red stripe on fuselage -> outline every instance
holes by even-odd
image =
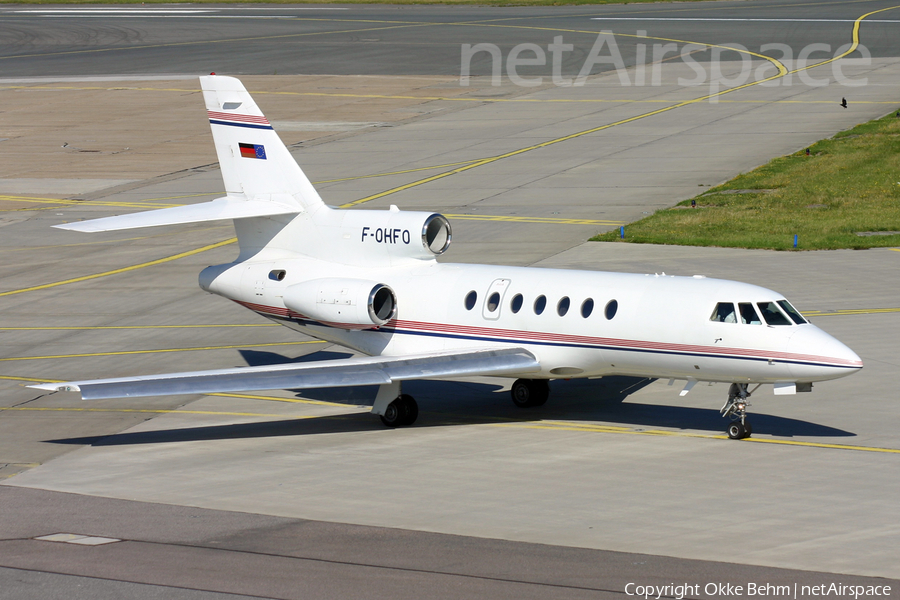
[[[601,347],[614,350],[619,349],[649,350],[677,353],[704,354],[715,358],[743,357],[766,360],[773,359],[820,363],[845,366],[862,366],[861,361],[853,361],[832,357],[743,348],[720,348],[684,344],[575,335],[451,324],[397,320],[392,320],[381,327],[388,330],[392,329],[400,333],[413,332],[496,338],[528,344],[528,341]],[[263,315],[269,314],[294,319],[313,320],[287,309],[234,300],[239,304]],[[321,323],[325,325],[345,329],[359,329],[358,325],[334,323]],[[375,327],[365,327],[373,329],[379,329]]]

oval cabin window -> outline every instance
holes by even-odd
[[[513,313],[518,313],[523,305],[523,298],[522,294],[516,294],[512,299],[510,304],[510,308]]]
[[[583,318],[588,318],[592,313],[594,306],[594,302],[591,298],[587,298],[582,304],[581,309],[581,314]]]
[[[612,320],[616,314],[618,306],[617,300],[612,300],[606,305],[605,312],[605,316],[608,320]]]
[[[494,312],[498,309],[500,301],[500,295],[498,292],[494,292],[489,296],[487,303],[487,310],[490,312]]]
[[[465,306],[467,310],[472,310],[477,302],[477,294],[474,290],[469,292],[465,299]]]

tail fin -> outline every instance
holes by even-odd
[[[56,228],[86,232],[110,231],[155,226],[233,219],[241,237],[239,222],[280,215],[293,216],[325,206],[318,194],[240,81],[232,77],[205,76],[200,79],[227,196],[209,202],[57,225]],[[265,237],[246,233],[245,237],[248,247],[262,247]]]
[[[324,205],[320,197],[241,82],[233,77],[211,75],[200,77],[201,85],[226,191],[229,196],[242,196],[248,200],[269,200],[284,204],[298,203],[306,211]]]

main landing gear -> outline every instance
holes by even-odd
[[[412,396],[401,393],[400,382],[393,382],[379,387],[372,410],[373,414],[379,415],[382,422],[385,426],[393,428],[409,426],[415,422],[418,416],[418,405]]]
[[[540,406],[546,403],[549,396],[549,387],[548,380],[542,379],[518,379],[513,384],[511,388],[511,394],[513,402],[517,407],[523,408]]]
[[[752,428],[750,424],[747,420],[747,413],[746,409],[749,405],[747,401],[751,394],[748,390],[748,384],[744,384],[732,383],[729,389],[728,399],[720,411],[723,417],[730,417],[731,421],[726,430],[727,434],[730,439],[740,439],[749,438],[752,433]]]
[[[406,394],[402,394],[387,406],[384,414],[380,416],[382,423],[389,427],[402,427],[412,425],[418,417],[418,407],[416,402],[412,396]]]

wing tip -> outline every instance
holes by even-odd
[[[78,392],[82,390],[78,386],[70,383],[60,382],[55,383],[42,383],[25,386],[29,388],[53,392],[62,391]]]

